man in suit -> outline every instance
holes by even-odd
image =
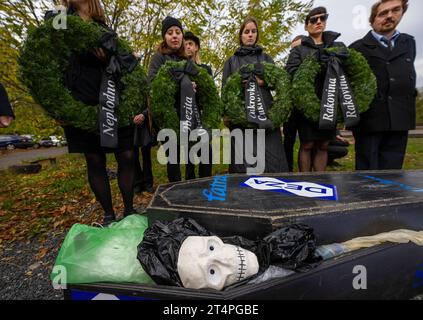
[[[14,115],[13,110],[9,101],[7,93],[5,89],[1,83],[0,84],[0,128],[5,128],[9,126],[14,118]]]
[[[398,32],[397,27],[408,8],[408,0],[382,0],[373,5],[370,20],[371,25],[373,29],[363,38],[353,43],[350,47],[360,52],[365,56],[377,79],[378,91],[368,111],[362,114],[360,124],[356,127],[352,128],[356,142],[356,170],[377,170],[402,169],[405,154],[408,140],[408,131],[415,128],[416,108],[415,102],[416,98],[416,72],[414,66],[416,54],[416,44],[413,36]]]

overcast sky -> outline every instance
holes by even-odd
[[[327,30],[332,30],[341,33],[340,41],[342,41],[347,45],[363,37],[370,29],[368,18],[370,14],[370,9],[375,0],[315,0],[314,6],[326,6],[330,15],[328,22]],[[398,31],[409,34],[415,37],[417,44],[417,56],[415,64],[417,72],[417,84],[419,88],[423,87],[423,21],[422,17],[423,9],[423,0],[409,0],[409,9],[398,27]],[[297,26],[297,30],[293,33],[293,37],[298,34],[303,34],[305,33],[303,24]]]

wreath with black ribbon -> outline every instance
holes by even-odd
[[[115,33],[94,22],[85,22],[79,16],[68,15],[66,29],[56,29],[53,25],[53,19],[49,19],[40,27],[31,29],[21,51],[19,61],[22,81],[27,87],[35,102],[42,106],[48,115],[65,125],[69,125],[92,132],[100,132],[103,147],[117,147],[117,128],[127,126],[133,123],[133,118],[144,109],[146,95],[148,91],[146,76],[144,71],[134,56],[130,47],[125,41],[118,39]],[[64,86],[64,75],[73,55],[80,54],[94,49],[92,48],[102,48],[109,58],[103,74],[98,106],[90,106],[76,100],[72,96],[70,91]]]
[[[167,61],[160,69],[151,84],[151,103],[150,107],[155,123],[162,129],[171,129],[179,134],[181,127],[184,132],[190,132],[196,129],[218,129],[220,126],[223,108],[219,97],[217,88],[212,78],[207,72],[207,70],[194,64],[192,60],[185,61]],[[196,82],[196,88],[194,92],[192,82]],[[177,96],[179,91],[181,96]]]
[[[292,83],[293,100],[296,108],[308,119],[319,124],[319,129],[335,129],[337,122],[344,122],[347,127],[352,127],[358,124],[360,120],[360,114],[368,110],[377,92],[377,80],[364,56],[355,50],[342,47],[340,48],[331,48],[323,50],[320,55],[320,59],[310,56],[305,59],[295,74]],[[322,71],[326,70],[326,76],[321,101],[317,96],[315,90],[315,79]]]
[[[243,65],[240,70],[229,77],[222,91],[222,99],[225,109],[224,114],[230,119],[231,123],[237,125],[248,128],[258,128],[267,129],[281,127],[288,119],[292,110],[291,87],[291,82],[289,74],[283,69],[274,64],[262,62],[262,63]],[[263,80],[267,86],[264,90],[270,90],[274,91],[273,100],[272,105],[267,105],[262,96],[261,89],[258,85],[256,76]]]

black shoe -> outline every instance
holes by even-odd
[[[116,222],[116,217],[113,213],[113,215],[105,215],[105,217],[104,217],[102,226],[105,227],[106,227],[115,222]]]
[[[145,191],[149,193],[154,193],[155,191],[154,187],[151,185],[147,185],[149,186],[145,186]]]
[[[139,195],[142,194],[143,191],[145,191],[145,188],[139,185],[136,185],[134,188],[134,193]]]

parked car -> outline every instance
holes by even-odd
[[[25,136],[18,136],[19,141],[18,142],[18,143],[14,145],[18,148],[24,149],[29,148],[39,148],[39,144],[34,141],[33,138]]]
[[[0,136],[0,148],[3,149],[12,150],[16,148],[24,149],[29,148],[33,148],[31,147],[38,148],[39,144],[35,142],[32,138],[29,138],[25,136],[11,135],[4,135]]]
[[[55,144],[51,138],[52,137],[46,137],[42,138],[39,142],[39,144],[42,148],[43,147],[49,148],[55,146]]]
[[[19,140],[18,136],[14,135],[1,135],[0,138],[0,148],[3,149],[12,150],[16,148],[15,143],[16,145],[19,141]]]
[[[54,146],[59,147],[65,146],[67,145],[67,141],[60,136],[50,136],[50,137],[52,141]]]

